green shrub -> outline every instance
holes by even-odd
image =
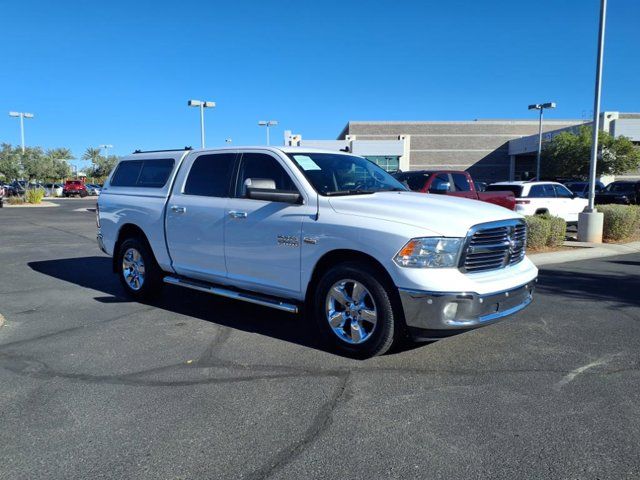
[[[39,204],[44,197],[45,193],[43,189],[39,188],[30,188],[26,190],[25,197],[25,202],[33,204]]]
[[[9,205],[17,205],[24,204],[24,200],[22,197],[18,196],[11,196],[6,199]]]
[[[545,217],[549,225],[549,236],[546,245],[550,247],[557,247],[563,245],[566,238],[566,221],[562,218],[554,216],[546,215]]]
[[[629,238],[636,234],[640,224],[640,208],[637,206],[615,205],[601,205],[596,208],[604,214],[603,237],[606,240],[611,240],[615,241],[624,240]]]
[[[551,223],[547,217],[539,215],[525,217],[527,225],[527,248],[532,249],[539,249],[546,246],[551,233]]]

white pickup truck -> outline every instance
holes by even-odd
[[[304,307],[307,317],[315,321],[319,330],[337,351],[351,356],[366,357],[384,353],[399,339],[409,336],[416,340],[434,339],[455,332],[484,325],[521,310],[531,302],[538,269],[525,257],[526,227],[521,215],[498,206],[461,198],[414,193],[369,160],[349,154],[292,147],[246,148],[141,152],[122,158],[101,191],[97,209],[98,241],[101,250],[113,257],[113,266],[128,293],[137,299],[157,292],[163,282],[296,313]]]

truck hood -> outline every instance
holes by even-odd
[[[370,194],[331,197],[328,202],[337,213],[373,218],[393,222],[410,225],[430,231],[437,235],[453,237],[464,237],[471,226],[487,222],[518,218],[522,216],[505,208],[489,203],[451,196],[410,192],[379,192]]]

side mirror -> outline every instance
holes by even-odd
[[[433,185],[431,186],[429,190],[430,193],[434,193],[441,194],[448,192],[450,189],[450,183],[448,182],[440,182]]]
[[[271,179],[258,179],[250,178],[245,180],[245,194],[246,198],[266,201],[296,204],[301,203],[302,197],[298,192],[277,190],[276,188],[275,181]]]

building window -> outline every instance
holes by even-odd
[[[397,172],[399,169],[399,156],[365,156],[368,160],[372,161],[382,168],[388,172]]]

